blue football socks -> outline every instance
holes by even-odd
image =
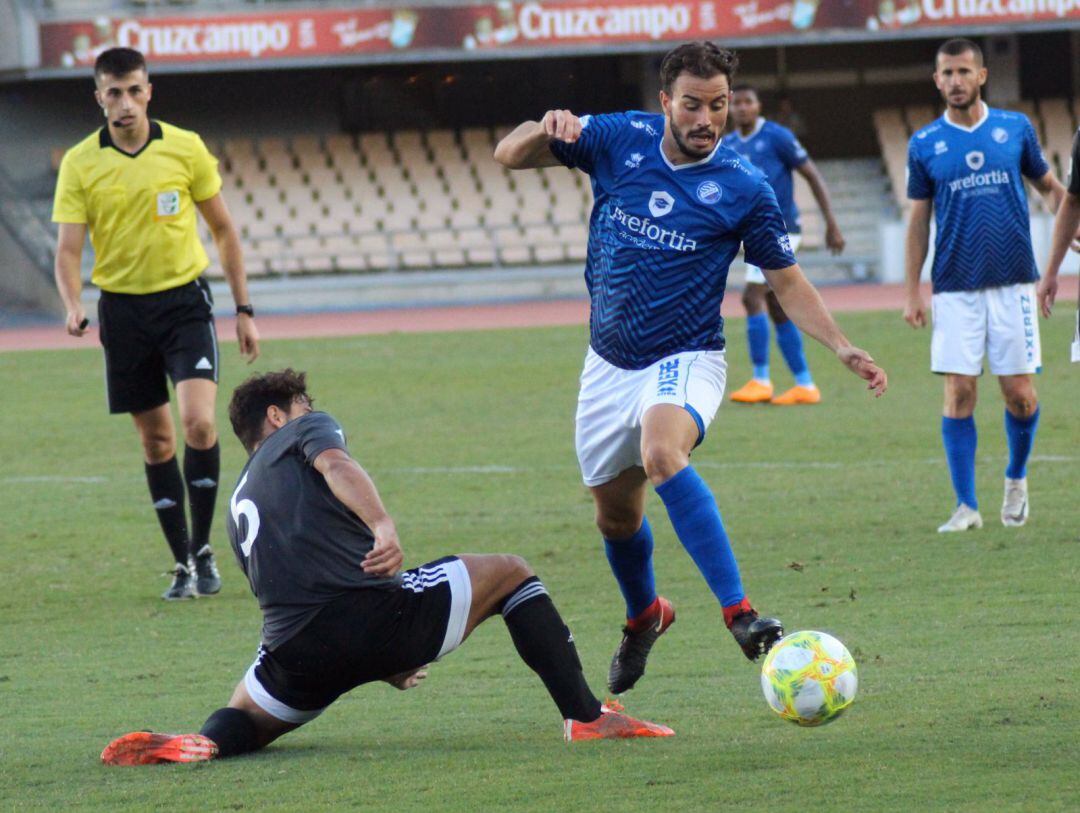
[[[664,503],[677,536],[703,575],[709,587],[724,607],[739,603],[745,596],[736,560],[726,533],[718,506],[711,491],[692,466],[688,466],[673,477],[655,488]]]
[[[636,618],[657,599],[652,563],[653,539],[648,519],[644,518],[640,528],[630,539],[620,540],[604,539],[606,553],[610,565],[626,604],[628,619]]]
[[[777,342],[797,385],[802,386],[813,386],[813,380],[810,374],[800,331],[793,321],[789,320],[776,325]]]
[[[769,316],[763,312],[747,317],[747,334],[750,357],[753,368],[753,378],[765,382],[769,381],[770,375],[770,365],[769,361],[770,347]]]
[[[1026,465],[1031,451],[1039,420],[1041,408],[1037,406],[1035,412],[1028,418],[1018,418],[1005,409],[1005,427],[1009,450],[1009,461],[1005,476],[1012,479],[1020,479],[1026,477]]]
[[[975,458],[977,443],[977,431],[973,417],[958,419],[943,416],[941,427],[944,446],[957,501],[977,510],[978,506],[975,490]]]

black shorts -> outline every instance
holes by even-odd
[[[249,695],[264,710],[282,721],[300,724],[313,719],[341,695],[362,684],[378,680],[426,665],[456,648],[463,639],[472,599],[470,578],[463,562],[456,557],[447,557],[403,573],[401,587],[386,589],[364,589],[352,591],[327,605],[295,635],[271,651],[262,646],[243,680]]]
[[[175,384],[186,379],[201,378],[216,382],[218,378],[218,347],[212,312],[213,300],[208,283],[201,277],[191,283],[161,292],[143,295],[102,292],[98,303],[99,335],[105,352],[108,404],[110,413],[141,412],[169,402],[166,374]]]

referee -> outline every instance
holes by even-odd
[[[131,414],[141,440],[150,495],[175,562],[173,583],[162,598],[173,600],[218,593],[221,583],[209,542],[221,461],[214,415],[219,363],[210,289],[202,274],[210,262],[196,232],[196,207],[209,225],[237,308],[237,334],[241,352],[251,362],[258,356],[258,335],[248,294],[238,234],[222,196],[217,163],[197,134],[147,118],[152,91],[144,55],[127,47],[104,51],[95,61],[95,98],[108,123],[66,152],[60,168],[52,219],[60,225],[54,276],[67,312],[66,329],[71,336],[84,336],[88,322],[81,304],[81,260],[87,229],[96,254],[92,280],[101,291],[98,309],[101,342],[104,348],[109,412]],[[166,376],[174,383],[185,444],[183,474],[179,465]],[[184,509],[185,481],[191,517],[190,535]]]

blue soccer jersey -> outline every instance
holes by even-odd
[[[793,170],[809,161],[808,154],[792,131],[774,122],[759,117],[752,133],[744,138],[737,129],[725,139],[725,143],[750,163],[763,171],[774,191],[789,232],[793,234],[801,233],[799,214],[794,197]]]
[[[725,343],[720,313],[729,266],[743,243],[747,261],[764,269],[786,268],[795,264],[783,216],[764,174],[722,144],[700,162],[673,166],[661,150],[664,115],[631,112],[584,117],[581,137],[573,144],[553,142],[550,150],[565,165],[582,169],[591,176],[595,204],[591,215],[585,275],[591,301],[590,342],[593,350],[608,362],[623,369],[643,369],[659,359],[685,350],[723,350]]]
[[[907,194],[913,200],[933,199],[937,231],[932,274],[933,292],[966,291],[1035,281],[1039,277],[1032,248],[1028,204],[1022,177],[1041,179],[1049,170],[1031,123],[1023,114],[985,107],[983,119],[971,129],[951,123],[943,116],[913,135],[909,143]]]

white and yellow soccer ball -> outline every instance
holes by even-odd
[[[815,631],[799,631],[785,636],[772,647],[762,664],[761,683],[765,697],[771,708],[783,718],[802,726],[818,726],[832,721],[853,702],[857,689],[857,668],[852,656],[840,641],[828,634]]]

